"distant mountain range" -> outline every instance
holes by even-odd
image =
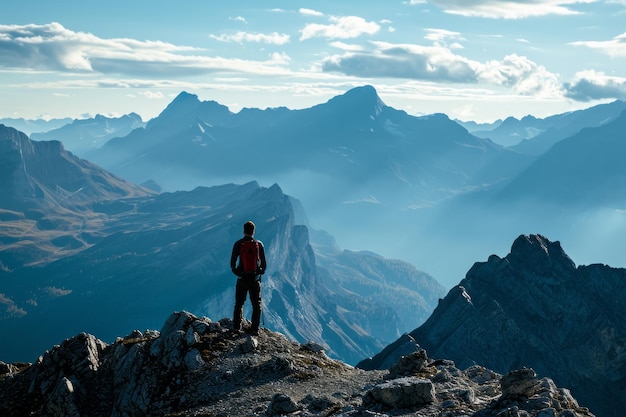
[[[467,128],[473,135],[483,138],[488,138],[501,146],[512,147],[521,152],[534,155],[538,155],[544,152],[557,142],[575,134],[583,128],[592,127],[598,127],[608,123],[617,118],[626,108],[626,101],[615,101],[607,104],[598,105],[588,109],[559,114],[542,119],[529,115],[519,120],[511,116],[503,121],[499,120],[491,124],[480,124],[458,121],[461,125]]]
[[[30,138],[38,141],[59,140],[63,142],[64,146],[76,155],[83,156],[89,152],[99,148],[112,138],[126,136],[135,129],[144,127],[145,125],[140,116],[134,113],[131,113],[120,117],[114,118],[97,115],[93,118],[76,120],[54,129],[45,132],[31,133]]]
[[[71,118],[51,119],[48,120],[42,119],[7,118],[0,118],[0,124],[10,127],[12,127],[28,135],[35,133],[41,133],[56,129],[71,123],[75,120]]]
[[[487,124],[449,120],[444,114],[415,117],[386,106],[372,86],[362,86],[311,108],[296,111],[285,108],[244,109],[237,113],[214,101],[200,101],[194,94],[182,93],[157,117],[125,136],[118,122],[105,118],[92,119],[66,126],[60,138],[66,148],[124,178],[155,191],[191,190],[196,187],[255,181],[266,188],[274,184],[301,201],[314,228],[330,231],[342,247],[360,250],[372,250],[384,256],[406,260],[436,276],[444,285],[453,286],[476,258],[506,245],[513,235],[539,232],[566,242],[572,254],[583,261],[626,265],[616,248],[626,244],[626,228],[619,195],[621,167],[611,168],[610,180],[604,180],[604,169],[596,169],[599,163],[586,163],[586,151],[575,144],[552,148],[555,143],[566,142],[584,128],[598,128],[588,133],[589,140],[604,133],[603,128],[619,118],[625,102],[616,102],[539,119],[529,115],[520,120],[510,118]],[[90,150],[75,150],[76,143],[95,142],[113,136],[104,146]],[[545,163],[540,175],[529,167],[550,150],[550,161]],[[92,141],[85,141],[85,126],[97,127]],[[565,166],[573,154],[581,171],[567,176],[578,168]],[[603,155],[595,151],[594,160],[602,162]],[[518,141],[522,135],[524,139],[515,146],[500,146]],[[359,223],[368,227],[352,227]]]
[[[94,331],[111,338],[132,326],[152,327],[172,310],[185,309],[214,317],[232,316],[235,279],[228,264],[233,242],[241,236],[243,223],[252,217],[257,221],[259,238],[268,246],[268,272],[264,278],[265,325],[299,341],[315,340],[326,345],[330,354],[352,363],[376,351],[413,326],[413,322],[425,320],[444,290],[434,279],[405,262],[385,259],[375,254],[341,251],[327,233],[315,232],[315,252],[309,240],[309,228],[298,218],[304,213],[298,202],[284,194],[277,184],[267,189],[256,184],[218,186],[158,195],[123,180],[65,151],[59,142],[35,142],[13,128],[0,127],[3,191],[0,209],[2,220],[0,255],[0,332],[13,335],[0,341],[1,360],[30,360],[56,340],[84,331]]]
[[[275,183],[302,202],[314,227],[331,231],[342,247],[372,250],[383,255],[407,260],[434,275],[439,281],[452,286],[478,256],[506,245],[513,235],[540,232],[567,242],[579,259],[623,265],[612,249],[625,242],[626,233],[595,234],[595,230],[613,230],[596,225],[590,219],[608,218],[596,210],[620,209],[620,195],[613,191],[625,188],[626,169],[616,165],[609,174],[584,160],[591,153],[572,137],[586,127],[589,141],[608,132],[612,123],[618,123],[624,102],[616,102],[580,111],[539,119],[529,116],[514,124],[511,118],[499,124],[497,130],[513,124],[535,135],[515,147],[505,147],[472,134],[443,114],[415,117],[385,105],[372,86],[362,86],[309,109],[244,109],[236,114],[214,101],[200,101],[194,94],[182,93],[157,117],[125,137],[115,138],[87,158],[120,176],[140,184],[152,179],[166,190],[191,189],[196,186],[255,181],[268,187]],[[590,245],[570,228],[577,223],[595,242]],[[576,174],[566,165],[575,158],[582,169]],[[594,157],[601,166],[604,151],[599,148]],[[540,175],[534,166],[548,156]],[[607,158],[621,153],[616,148]],[[616,211],[608,217],[621,216]]]
[[[255,181],[266,188],[278,183],[283,191],[301,201],[314,228],[331,231],[341,247],[357,250],[371,250],[387,257],[404,259],[434,275],[444,285],[453,286],[477,257],[507,245],[513,235],[539,232],[565,242],[573,255],[585,262],[601,262],[626,266],[617,248],[626,244],[626,221],[622,209],[623,172],[620,163],[608,163],[606,173],[602,161],[620,154],[618,129],[612,133],[615,144],[592,150],[594,138],[605,136],[606,128],[619,119],[625,103],[620,101],[540,119],[529,115],[519,120],[510,118],[489,124],[453,121],[443,114],[414,117],[385,105],[372,86],[363,86],[308,109],[292,110],[286,108],[244,109],[235,113],[215,101],[200,101],[196,95],[183,92],[157,117],[126,135],[112,118],[92,119],[66,126],[58,137],[68,149],[124,178],[155,191],[191,190],[196,187]],[[83,151],[74,148],[76,143],[97,142],[112,136],[103,147]],[[585,144],[572,138],[590,127]],[[86,126],[96,127],[92,141],[85,141]]]
[[[498,198],[508,201],[529,201],[548,202],[552,204],[580,207],[592,207],[600,205],[618,208],[622,208],[626,200],[626,167],[623,157],[626,153],[626,110],[615,118],[598,127],[587,127],[558,143],[541,155],[525,170],[509,183],[498,193]]]
[[[514,241],[510,252],[504,259],[492,254],[486,262],[477,262],[458,285],[451,289],[426,322],[407,335],[403,336],[376,356],[358,365],[366,369],[385,368],[410,351],[414,351],[416,342],[434,358],[450,358],[461,368],[482,364],[498,372],[504,372],[524,366],[533,368],[541,375],[551,375],[555,382],[571,389],[574,395],[602,417],[622,416],[626,403],[623,393],[626,386],[626,313],[623,308],[626,303],[626,269],[597,264],[577,267],[558,242],[553,242],[540,235],[521,236]]]
[[[354,89],[323,104],[305,110],[271,109],[263,110],[245,109],[235,114],[216,102],[201,102],[194,94],[182,93],[156,118],[147,123],[146,128],[136,130],[127,136],[111,140],[87,157],[114,173],[137,183],[152,179],[167,189],[176,188],[193,183],[226,179],[241,182],[252,179],[262,181],[267,179],[303,192],[317,188],[319,182],[334,182],[332,188],[319,204],[338,206],[347,201],[363,201],[374,199],[381,204],[406,207],[433,203],[462,191],[508,178],[528,163],[526,158],[472,135],[444,115],[435,115],[417,118],[386,106],[371,86]]]

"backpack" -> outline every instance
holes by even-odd
[[[241,242],[240,249],[240,267],[244,273],[256,273],[258,268],[260,258],[259,255],[259,243],[255,240],[245,240]]]

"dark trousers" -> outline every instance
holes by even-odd
[[[243,316],[243,307],[248,293],[249,293],[253,311],[251,319],[252,325],[251,331],[258,331],[260,324],[260,320],[262,304],[261,295],[261,282],[254,277],[243,277],[237,279],[235,298],[235,304],[233,318],[233,322],[235,330],[241,330],[241,324]]]

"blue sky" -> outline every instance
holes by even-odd
[[[181,90],[196,94],[202,100],[215,100],[236,112],[243,107],[276,107],[303,108],[319,104],[358,85],[372,84],[386,104],[416,115],[442,112],[463,120],[490,121],[509,116],[547,116],[618,99],[626,100],[626,0],[538,0],[516,1],[476,0],[295,1],[277,0],[222,2],[206,0],[136,0],[97,2],[67,0],[23,0],[3,3],[0,19],[0,118],[83,117],[99,114],[114,116],[136,111],[145,121],[157,115]]]

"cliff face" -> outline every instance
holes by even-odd
[[[626,313],[623,308],[626,302],[626,270],[600,265],[576,266],[563,250],[558,242],[552,242],[540,235],[521,236],[513,243],[510,254],[503,258],[493,255],[485,262],[476,263],[461,282],[442,300],[431,317],[410,335],[434,357],[453,358],[461,367],[479,363],[502,373],[522,366],[534,367],[540,375],[551,375],[558,384],[569,387],[579,399],[603,416],[619,416],[626,405],[623,394],[626,383]],[[364,367],[383,367],[400,354],[407,341],[401,339],[373,359],[362,363]]]
[[[30,140],[24,133],[0,124],[0,183],[3,191],[0,197],[1,208],[20,210],[25,207],[45,208],[55,205],[66,208],[73,205],[84,204],[95,199],[114,199],[149,195],[147,191],[115,176],[100,168],[65,151],[62,144],[56,141],[37,142]]]
[[[328,358],[321,346],[314,343],[300,344],[289,341],[281,334],[262,329],[258,336],[243,336],[233,331],[231,322],[228,318],[217,322],[185,312],[174,312],[159,330],[135,331],[109,345],[90,334],[81,333],[46,352],[33,364],[0,362],[0,414],[14,416],[41,415],[53,417],[200,416],[345,416],[463,416],[594,417],[588,409],[580,406],[567,389],[558,388],[550,378],[538,378],[532,369],[525,368],[501,375],[481,366],[474,366],[462,371],[449,360],[431,361],[424,350],[415,351],[395,364],[389,372],[360,370]]]

